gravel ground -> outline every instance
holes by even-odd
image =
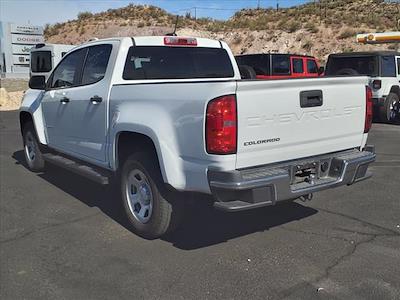
[[[15,110],[19,109],[22,99],[24,91],[28,89],[28,81],[20,79],[0,79],[0,111],[4,111]]]

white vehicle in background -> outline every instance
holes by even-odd
[[[113,177],[118,180],[124,209],[133,231],[147,238],[156,238],[176,228],[184,210],[182,192],[195,192],[214,196],[214,207],[226,211],[233,211],[256,208],[302,197],[309,200],[312,193],[343,185],[349,185],[371,177],[367,166],[375,160],[374,148],[365,145],[372,120],[372,96],[366,76],[342,78],[316,78],[289,80],[246,80],[227,44],[217,40],[171,36],[160,36],[115,38],[93,41],[79,46],[68,53],[55,68],[46,83],[41,75],[31,77],[29,86],[40,94],[25,94],[20,113],[20,122],[27,164],[32,171],[44,171],[45,162],[52,163],[102,184],[108,184]]]
[[[374,116],[384,122],[393,123],[400,117],[400,52],[392,51],[372,51],[370,52],[354,52],[333,54],[329,55],[325,71],[325,76],[369,76],[369,85],[372,91],[374,110]]]
[[[31,48],[30,55],[30,77],[35,76],[44,76],[46,82],[52,70],[61,60],[66,53],[75,47],[75,45],[57,44],[37,44]]]

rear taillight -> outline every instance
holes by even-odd
[[[372,85],[373,89],[377,90],[381,89],[381,87],[382,81],[380,80],[373,80]]]
[[[232,154],[236,153],[237,147],[237,120],[236,99],[236,95],[228,95],[219,97],[212,100],[208,103],[206,114],[206,148],[208,153],[213,154]]]
[[[364,133],[368,133],[370,129],[372,124],[373,114],[373,106],[372,95],[372,91],[370,87],[366,86],[366,101],[365,120]]]

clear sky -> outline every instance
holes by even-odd
[[[209,17],[219,19],[228,19],[234,12],[243,8],[257,7],[259,2],[261,7],[276,7],[277,1],[280,7],[286,7],[295,5],[310,1],[311,0],[0,0],[0,21],[24,24],[42,25],[49,23],[62,22],[71,19],[75,19],[78,13],[83,11],[98,12],[113,8],[123,7],[129,4],[149,4],[161,7],[171,13],[178,14],[183,14],[189,10],[194,15],[194,7],[197,7],[196,12],[198,17]]]

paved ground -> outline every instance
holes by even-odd
[[[369,141],[377,145],[378,161],[372,168],[375,174],[371,180],[354,185],[320,193],[309,203],[300,202],[235,214],[225,214],[210,209],[206,206],[196,205],[181,230],[164,240],[148,241],[139,238],[127,229],[114,189],[110,187],[101,187],[91,182],[53,167],[43,174],[33,174],[24,167],[16,112],[2,112],[0,116],[1,139],[0,150],[1,178],[0,299],[140,299],[213,299],[217,298],[260,299],[400,299],[400,126],[375,124]]]

